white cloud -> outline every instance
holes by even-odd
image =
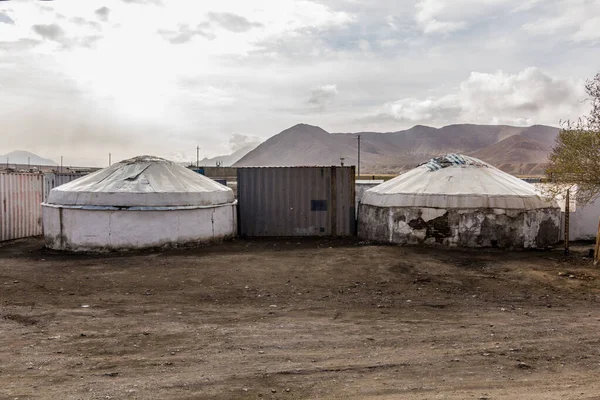
[[[469,123],[527,125],[538,123],[557,125],[561,119],[576,118],[585,112],[587,105],[581,102],[585,99],[582,81],[552,77],[537,68],[528,68],[516,74],[508,74],[501,71],[490,73],[472,72],[467,80],[462,82],[456,92],[438,97],[431,97],[423,100],[408,98],[389,103],[373,112],[371,117],[389,117],[399,121],[407,121],[413,123],[427,123],[446,124],[462,122]]]
[[[358,46],[360,50],[364,52],[368,52],[372,50],[371,44],[370,44],[368,40],[362,39],[361,38],[358,42]]]
[[[487,24],[504,16],[513,19],[520,13],[530,13],[531,18],[539,18],[550,10],[556,9],[558,3],[562,3],[560,15],[571,12],[572,3],[580,3],[576,7],[583,7],[583,3],[588,4],[588,12],[593,11],[592,3],[600,0],[417,0],[415,7],[415,20],[425,34],[448,34],[460,31],[465,31],[480,24]],[[551,20],[539,21],[540,28],[547,22]],[[527,25],[538,25],[537,21]]]
[[[396,32],[400,30],[399,29],[395,21],[395,17],[393,15],[389,15],[385,18],[387,23],[387,24],[391,30],[396,31]]]
[[[229,141],[229,145],[231,152],[235,152],[242,149],[250,147],[255,147],[259,145],[262,141],[260,137],[252,135],[238,134],[237,133],[230,136]]]
[[[426,34],[435,33],[448,33],[459,30],[465,27],[466,23],[463,21],[440,21],[444,16],[447,6],[441,0],[421,0],[415,6],[417,11],[415,18]]]
[[[527,120],[533,122],[540,120],[557,123],[559,119],[576,117],[582,109],[581,102],[584,98],[582,82],[570,79],[563,79],[551,77],[537,68],[528,68],[516,74],[509,74],[498,72],[493,74],[485,73],[472,73],[468,80],[462,83],[460,89],[460,98],[463,105],[463,119],[516,121]]]
[[[1,11],[0,12],[0,23],[9,24],[14,24],[14,22],[11,17],[7,14]]]
[[[222,27],[227,30],[238,33],[242,32],[246,32],[254,28],[261,28],[264,26],[260,23],[250,21],[244,17],[236,14],[227,12],[219,13],[209,12],[208,16],[210,20],[214,21]]]
[[[457,116],[461,111],[457,96],[453,95],[449,95],[437,98],[433,97],[422,100],[411,98],[402,99],[384,106],[383,114],[387,114],[397,121],[416,123],[426,121],[434,121],[451,120]]]
[[[189,97],[189,101],[199,104],[205,107],[210,107],[229,106],[235,104],[237,101],[236,97],[226,89],[209,85],[205,87],[196,87],[188,90],[187,93]]]
[[[542,15],[536,20],[528,23],[524,25],[524,29],[530,33],[540,35],[549,35],[558,34],[565,35],[574,41],[596,41],[600,40],[600,0],[558,0],[549,13]]]
[[[338,94],[337,86],[334,84],[330,84],[326,85],[321,85],[311,90],[311,95],[307,103],[311,106],[321,110],[332,103]]]
[[[94,11],[94,14],[100,19],[106,21],[109,19],[110,14],[110,10],[108,7],[104,6],[103,6]]]
[[[479,21],[484,17],[502,8],[510,7],[520,2],[515,0],[418,0],[415,6],[416,10],[415,19],[425,34],[447,34],[465,29],[475,22]]]
[[[546,0],[523,0],[511,11],[515,12],[519,12],[528,11],[533,9],[537,6],[544,2]]]

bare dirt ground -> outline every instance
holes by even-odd
[[[583,258],[585,246],[566,259],[561,251],[535,252],[470,251],[361,245],[351,240],[238,240],[210,247],[166,252],[92,256],[58,254],[42,250],[42,242],[37,239],[5,243],[0,246],[0,399],[511,399],[600,399],[600,270]]]

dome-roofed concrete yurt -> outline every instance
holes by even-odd
[[[358,235],[367,240],[405,244],[439,244],[448,246],[471,247],[533,248],[553,245],[559,240],[560,210],[556,202],[542,198],[534,186],[477,159],[461,155],[449,155],[435,158],[395,178],[364,192],[359,211]]]
[[[47,248],[75,251],[96,251],[138,249],[161,246],[177,246],[222,239],[236,235],[237,226],[235,197],[231,189],[171,161],[151,156],[140,156],[114,164],[108,167],[52,189],[46,203],[42,204],[44,234]]]

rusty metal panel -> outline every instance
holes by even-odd
[[[354,167],[337,167],[252,167],[238,168],[237,176],[240,234],[246,236],[322,236],[337,235],[346,236],[355,234]]]
[[[42,235],[41,212],[41,205],[43,194],[43,175],[39,174],[15,173],[0,173],[0,241],[9,240],[33,236]]]
[[[46,201],[51,190],[56,187],[62,185],[86,175],[88,175],[84,173],[48,173],[44,175],[43,192],[43,201]]]

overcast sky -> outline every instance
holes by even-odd
[[[63,154],[66,164],[106,165],[108,151],[116,160],[146,153],[178,159],[195,160],[195,144],[201,144],[201,156],[224,154],[258,138],[262,140],[300,122],[318,125],[331,132],[394,131],[420,124],[439,126],[460,122],[523,125],[538,123],[557,125],[561,119],[574,118],[586,112],[583,82],[600,70],[600,0],[145,0],[57,0],[53,1],[17,0],[0,2],[0,154],[19,149],[58,159]]]

